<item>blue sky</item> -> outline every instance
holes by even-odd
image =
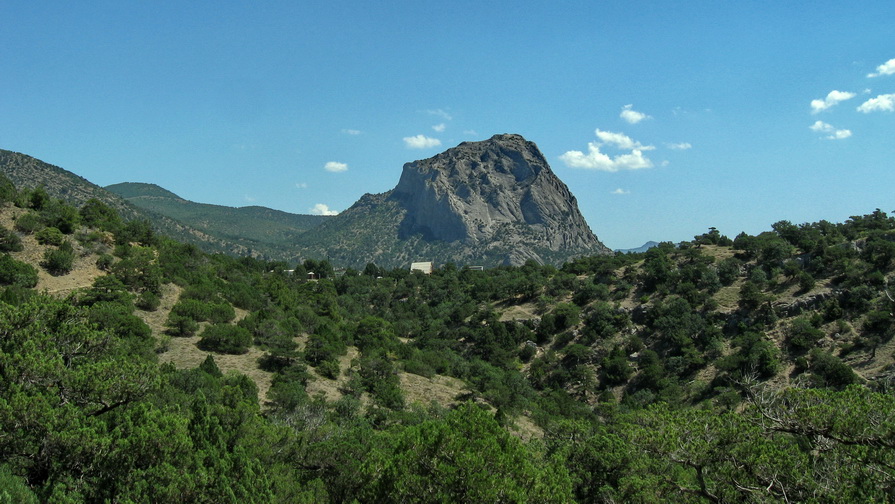
[[[6,0],[0,6],[0,148],[22,152],[60,166],[101,185],[130,181],[156,183],[190,200],[232,206],[260,205],[295,213],[335,212],[346,209],[362,195],[394,188],[405,162],[426,158],[468,140],[482,140],[498,133],[519,133],[538,145],[559,177],[568,184],[593,231],[611,248],[637,247],[647,240],[685,241],[713,226],[733,238],[738,232],[758,233],[781,219],[801,223],[895,209],[895,4],[891,2],[643,2],[639,1],[389,2],[302,1],[266,2],[55,2]]]

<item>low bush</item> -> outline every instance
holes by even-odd
[[[201,338],[198,344],[199,348],[204,350],[230,354],[246,354],[252,341],[252,336],[250,332],[242,327],[226,324],[209,325],[201,334]]]

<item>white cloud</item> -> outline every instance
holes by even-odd
[[[845,129],[837,129],[833,134],[826,137],[828,139],[835,140],[844,139],[852,136],[851,130]]]
[[[895,111],[895,94],[882,94],[868,100],[858,107],[857,110],[864,113],[869,113],[875,111]]]
[[[824,138],[832,140],[838,140],[847,138],[853,135],[849,129],[838,129],[827,123],[818,120],[808,128],[812,130],[812,131],[824,133],[830,133]]]
[[[445,123],[440,123],[440,124],[432,126],[433,130],[440,133],[445,131],[446,127]]]
[[[618,195],[625,195],[630,194],[630,191],[622,189],[623,188],[618,188],[611,192],[611,194]]]
[[[439,117],[443,118],[444,120],[448,121],[452,120],[451,114],[444,110],[439,108],[440,109],[433,109],[425,110],[425,113]]]
[[[654,146],[645,146],[623,134],[596,129],[595,134],[603,143],[588,142],[588,150],[586,154],[580,151],[568,151],[559,157],[568,167],[590,169],[611,172],[616,172],[622,170],[634,170],[654,167],[652,161],[643,155],[643,151],[654,150]],[[632,152],[617,155],[613,157],[601,151],[601,147],[607,144],[620,150]]]
[[[313,215],[318,215],[331,216],[336,215],[340,212],[331,209],[325,204],[319,203],[315,204],[313,208],[309,209],[309,212]]]
[[[438,139],[425,136],[421,134],[410,137],[404,137],[403,140],[407,148],[416,149],[422,149],[436,147],[441,145],[441,141]]]
[[[325,164],[324,169],[329,172],[337,173],[340,172],[344,172],[348,170],[348,165],[345,163],[330,161]]]
[[[257,199],[249,195],[244,195],[244,198],[246,202],[255,202],[256,200]]]
[[[635,149],[640,150],[652,150],[656,148],[652,146],[645,146],[633,140],[629,137],[623,134],[596,129],[595,132],[596,136],[605,143],[613,145],[622,150],[631,150]]]
[[[680,143],[668,143],[664,144],[670,149],[675,150],[687,150],[692,148],[691,144],[687,142],[682,142]]]
[[[829,124],[819,120],[813,124],[809,127],[812,131],[819,132],[828,132],[834,130],[833,126]]]
[[[633,170],[653,167],[652,163],[648,158],[644,157],[641,151],[636,149],[629,153],[612,157],[600,151],[600,145],[592,142],[588,144],[588,153],[586,154],[580,151],[569,151],[560,156],[560,159],[566,163],[568,167],[577,168],[591,169],[610,172],[616,172],[620,170]]]
[[[465,135],[474,136],[478,136],[478,133],[474,130],[464,130],[463,134]]]
[[[297,183],[295,184],[296,188],[301,189],[303,189],[308,188],[308,184],[303,182],[299,183]]]
[[[352,135],[354,136],[362,134],[362,131],[355,129],[342,129],[341,132],[345,134]]]
[[[852,98],[856,96],[856,93],[833,90],[823,99],[815,99],[811,101],[810,105],[813,113],[817,113],[827,109],[841,102]]]
[[[651,118],[652,117],[643,113],[636,111],[632,109],[633,104],[629,104],[624,106],[620,114],[621,118],[631,124],[636,124],[640,122],[645,119]]]
[[[871,73],[867,75],[868,78],[872,78],[886,75],[890,75],[895,74],[895,57],[882,64],[877,67],[875,73]]]

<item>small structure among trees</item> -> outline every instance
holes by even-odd
[[[434,269],[433,262],[413,262],[410,268],[411,272],[415,271],[419,271],[427,275],[432,273]]]

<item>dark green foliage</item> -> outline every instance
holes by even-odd
[[[794,350],[803,352],[815,347],[820,339],[824,336],[824,332],[817,328],[815,323],[804,317],[800,317],[793,320],[790,326],[787,342]]]
[[[490,414],[471,404],[464,404],[441,419],[431,419],[407,428],[385,443],[370,456],[366,469],[371,477],[372,484],[362,490],[361,499],[372,502],[394,502],[409,501],[426,503],[451,502],[569,502],[569,475],[557,460],[540,457],[533,459],[532,454],[521,442],[504,431]],[[373,473],[380,468],[385,470],[381,473]]]
[[[242,327],[226,324],[213,324],[205,328],[200,335],[202,339],[197,343],[200,349],[230,354],[245,354],[252,342],[252,337],[250,332]]]
[[[45,250],[41,264],[50,274],[57,276],[66,274],[70,272],[73,266],[74,260],[74,251],[70,242],[65,241],[57,248]]]
[[[91,288],[83,291],[78,301],[80,305],[91,306],[101,302],[121,304],[127,306],[131,306],[132,298],[125,284],[114,275],[107,275],[99,277],[95,280]]]
[[[37,284],[38,278],[38,273],[31,265],[14,259],[6,253],[0,256],[0,285],[9,285],[27,288],[32,288]]]
[[[816,348],[810,352],[811,372],[815,382],[816,386],[826,386],[836,388],[842,388],[851,384],[858,383],[860,379],[849,366],[842,362],[839,358],[824,350]]]
[[[63,233],[58,229],[54,227],[45,227],[36,233],[35,237],[38,243],[45,245],[60,246],[65,239]]]
[[[148,292],[159,293],[161,285],[161,270],[156,260],[154,250],[147,247],[126,247],[127,254],[120,260],[109,266],[110,271],[122,280],[132,292]]]
[[[4,175],[0,174],[0,202],[4,203],[9,202],[15,202],[18,197],[18,191],[15,186],[9,178]]]
[[[157,310],[159,308],[161,301],[159,295],[151,291],[143,291],[137,298],[134,303],[136,307],[144,311],[152,312]]]
[[[176,314],[172,312],[166,321],[167,333],[174,336],[182,336],[186,337],[194,335],[199,330],[199,323],[191,317]]]
[[[144,246],[156,245],[157,239],[153,230],[152,226],[148,220],[139,219],[127,222],[116,234],[115,238],[116,244],[123,245],[134,243]]]
[[[77,209],[61,200],[53,199],[42,208],[40,212],[40,216],[45,226],[56,228],[65,235],[70,235],[77,229],[80,224],[80,215]]]
[[[4,227],[0,226],[0,252],[15,252],[23,250],[23,246],[20,237],[13,231],[9,230]]]
[[[118,231],[122,224],[121,218],[115,210],[105,203],[95,198],[91,198],[81,206],[79,213],[84,224],[93,228],[114,233]]]
[[[25,234],[33,234],[43,228],[44,226],[37,214],[34,212],[29,212],[18,217],[15,222],[15,229]]]

